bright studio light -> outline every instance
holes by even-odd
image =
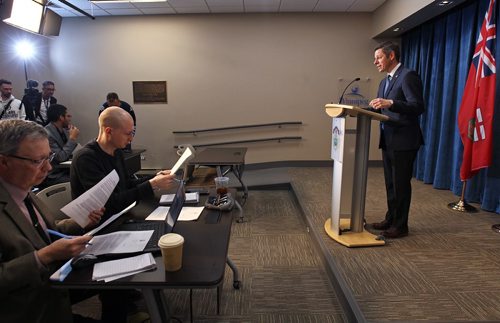
[[[27,41],[21,41],[16,44],[16,52],[18,56],[24,59],[24,60],[29,59],[33,56],[34,52],[34,49],[32,44]]]

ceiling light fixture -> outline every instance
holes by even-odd
[[[397,32],[401,30],[401,28],[397,27],[396,27],[392,30],[395,32]]]
[[[444,1],[440,1],[438,4],[438,6],[445,6],[449,5],[453,3],[453,1],[442,0]]]

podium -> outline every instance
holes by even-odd
[[[387,116],[354,106],[333,103],[324,105],[326,112],[332,119],[332,146],[331,157],[334,161],[333,168],[332,195],[332,210],[331,217],[325,223],[324,228],[328,235],[334,240],[347,247],[359,247],[378,246],[386,244],[384,240],[378,240],[376,236],[364,230],[364,217],[367,177],[370,137],[371,120],[386,121],[390,119]],[[354,157],[354,172],[352,180],[352,193],[351,214],[350,219],[340,218],[341,200],[342,193],[350,193],[348,192],[342,192],[342,182],[351,180],[350,178],[343,178],[343,166],[344,162],[352,164],[352,160],[344,159],[345,121],[346,116],[356,117],[356,141]]]

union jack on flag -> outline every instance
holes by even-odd
[[[461,180],[463,181],[468,179],[475,175],[480,169],[488,167],[491,163],[492,149],[492,130],[496,77],[496,63],[495,59],[496,37],[495,14],[495,0],[490,0],[488,9],[485,16],[476,44],[458,116],[458,127],[464,148],[462,165],[460,171]]]

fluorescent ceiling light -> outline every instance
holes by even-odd
[[[40,29],[44,6],[36,1],[30,0],[9,0],[2,3],[3,10],[2,15],[3,21],[8,24],[24,29],[31,32],[38,33]]]

